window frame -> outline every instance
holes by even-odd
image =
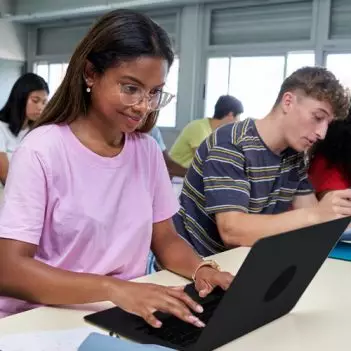
[[[236,54],[231,51],[225,50],[223,55],[219,51],[215,55],[209,54],[206,59],[206,76],[204,82],[204,92],[202,104],[203,117],[208,117],[210,116],[205,116],[206,112],[207,91],[208,75],[208,68],[209,60],[213,58],[229,58],[229,75],[227,81],[227,94],[229,94],[230,81],[231,65],[231,60],[234,56],[235,58],[240,57],[265,57],[284,56],[284,69],[283,78],[286,78],[288,59],[288,54],[308,53],[312,53],[315,55],[314,60],[314,64],[315,66],[317,61],[316,58],[316,53],[314,49],[310,48],[307,50],[300,50],[302,49],[294,50],[287,50],[283,51],[281,50],[277,51],[273,50],[266,52],[264,50],[259,52],[256,50],[255,55],[247,52],[240,52],[240,54]]]

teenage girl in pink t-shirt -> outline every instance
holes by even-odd
[[[0,216],[0,294],[7,297],[0,298],[0,312],[2,316],[26,310],[36,304],[58,305],[79,304],[109,300],[128,312],[141,316],[154,327],[162,326],[153,313],[157,310],[172,314],[199,327],[204,324],[190,312],[201,308],[180,289],[129,282],[129,279],[144,275],[150,246],[163,267],[189,278],[196,271],[196,286],[201,295],[207,295],[214,286],[228,287],[233,277],[228,273],[220,272],[209,265],[201,266],[202,260],[176,233],[170,220],[178,208],[161,152],[155,142],[147,133],[155,124],[158,110],[171,101],[171,95],[163,91],[166,77],[173,60],[173,54],[167,33],[143,14],[118,10],[105,15],[89,32],[76,49],[71,59],[65,78],[34,128],[26,137],[12,158],[6,185],[4,201]]]

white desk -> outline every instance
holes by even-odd
[[[318,351],[345,350],[350,349],[351,319],[351,263],[328,259],[310,285],[294,310],[288,315],[240,338],[225,346],[220,348],[221,351],[231,350],[240,351]],[[0,320],[0,335],[30,331],[59,330],[86,326],[83,316],[93,311],[97,311],[112,306],[108,303],[80,305],[75,309],[55,308],[43,307],[9,317]],[[236,273],[248,252],[248,248],[240,248],[217,255],[216,259],[224,269]],[[156,274],[138,279],[141,282],[150,282],[173,285],[182,284],[185,280],[169,272],[160,272]]]

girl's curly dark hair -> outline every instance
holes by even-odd
[[[328,129],[325,139],[317,143],[311,152],[311,158],[320,155],[325,158],[329,167],[337,167],[342,171],[345,177],[351,182],[351,108],[345,120],[336,120],[331,123]]]

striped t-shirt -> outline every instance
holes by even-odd
[[[190,168],[186,176],[180,198],[181,206],[180,210],[174,217],[174,222],[178,232],[200,255],[205,256],[226,250],[218,232],[215,220],[215,213],[226,211],[236,211],[254,214],[277,214],[289,210],[294,196],[308,194],[314,192],[307,178],[303,153],[299,153],[289,148],[279,155],[272,152],[265,144],[258,133],[253,119],[247,119],[241,122],[224,126],[218,129],[200,145]]]

